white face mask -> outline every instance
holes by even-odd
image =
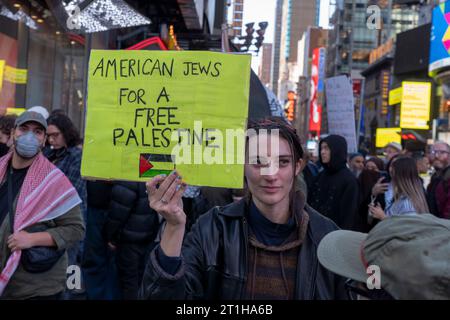
[[[20,156],[27,159],[33,158],[39,152],[41,148],[41,144],[36,136],[32,131],[28,131],[28,132],[18,137],[15,142],[15,149]]]

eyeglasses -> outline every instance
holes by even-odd
[[[350,300],[357,300],[361,298],[361,297],[366,299],[373,300],[395,300],[388,292],[383,289],[368,289],[364,283],[360,282],[350,279],[345,282],[345,288],[347,291],[348,296]]]
[[[431,153],[433,155],[449,154],[450,154],[450,152],[449,152],[445,150],[432,150]]]
[[[61,133],[62,132],[56,132],[52,133],[48,133],[47,136],[48,138],[52,138],[56,139]]]

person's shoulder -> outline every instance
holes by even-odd
[[[445,180],[446,181],[450,179],[450,166],[447,166],[447,167],[443,169],[441,173],[437,176],[437,179],[441,180]]]
[[[71,148],[67,148],[67,152],[71,158],[77,159],[82,157],[82,150],[80,148],[76,147],[69,147]]]
[[[220,223],[224,223],[228,221],[236,221],[236,219],[242,218],[245,216],[246,204],[247,200],[244,198],[240,200],[229,204],[224,206],[216,206],[212,208],[198,218],[198,223],[203,225],[205,224],[218,223],[220,220]]]
[[[306,204],[305,209],[308,214],[309,219],[308,228],[310,232],[312,239],[317,245],[323,237],[327,234],[331,232],[339,229],[337,225],[330,219],[324,216],[310,206]]]
[[[351,183],[358,184],[358,180],[348,167],[345,167],[336,174],[339,175],[339,180],[344,182],[347,183]]]
[[[410,209],[414,211],[415,211],[413,202],[412,201],[408,196],[404,195],[402,195],[398,201],[399,205],[400,208],[401,206],[401,209]]]

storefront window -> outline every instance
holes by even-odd
[[[69,116],[78,128],[82,129],[84,89],[83,77],[85,65],[84,37],[78,35],[66,33],[61,29],[49,10],[45,10],[45,15],[33,14],[33,8],[22,7],[21,10],[36,22],[35,27],[31,27],[22,21],[15,21],[8,17],[0,16],[0,65],[3,60],[6,68],[16,73],[16,79],[11,79],[11,76],[3,76],[2,86],[0,86],[0,108],[4,114],[6,108],[27,108],[38,105],[45,107],[49,111],[60,109]],[[26,74],[25,81],[20,82],[22,73]]]

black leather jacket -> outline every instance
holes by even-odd
[[[182,264],[176,275],[171,275],[165,272],[158,263],[155,254],[156,247],[152,252],[145,271],[139,298],[148,299],[198,299],[231,300],[242,299],[246,282],[247,266],[248,227],[246,217],[248,206],[246,198],[236,203],[223,207],[216,207],[201,216],[185,239],[182,250]],[[344,287],[344,279],[327,270],[320,265],[316,255],[318,243],[327,233],[338,229],[334,223],[307,206],[305,209],[309,216],[308,231],[300,250],[298,260],[298,271],[295,298],[304,300],[319,299],[347,299]]]

